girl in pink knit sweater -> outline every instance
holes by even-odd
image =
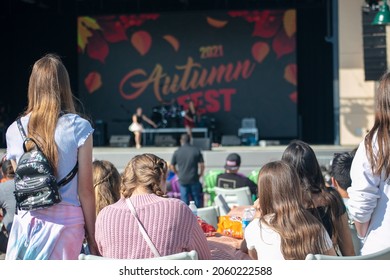
[[[135,259],[154,258],[154,254],[140,231],[140,226],[128,206],[128,199],[134,207],[137,215],[147,234],[161,256],[169,255],[196,249],[199,259],[211,259],[210,251],[204,234],[195,217],[187,205],[180,200],[173,198],[165,198],[166,189],[165,185],[167,173],[167,163],[162,159],[152,154],[136,155],[128,164],[122,176],[121,194],[122,198],[117,202],[102,209],[96,219],[96,239],[100,253],[105,257],[124,259]]]

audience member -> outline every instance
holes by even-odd
[[[312,215],[308,210],[303,207],[302,194],[301,190],[296,187],[299,183],[299,179],[295,169],[286,162],[282,161],[275,161],[266,164],[262,167],[259,174],[258,189],[258,195],[259,199],[258,208],[260,214],[260,218],[255,218],[246,228],[244,233],[246,245],[250,256],[254,259],[275,259],[298,260],[304,260],[309,253],[316,254],[320,254],[335,255],[332,241],[321,222]]]
[[[119,173],[117,169],[114,164],[109,161],[105,160],[94,160],[92,164],[93,164],[93,185],[95,193],[96,207],[96,215],[106,206],[110,205],[116,202],[120,199],[120,190],[121,178]]]
[[[0,209],[2,210],[3,216],[2,222],[4,229],[0,229],[0,253],[6,253],[7,246],[9,233],[11,232],[12,225],[15,211],[16,207],[16,203],[14,195],[15,186],[13,180],[9,180],[3,183],[0,183]]]
[[[144,116],[143,111],[141,107],[137,107],[135,115],[134,113],[132,117],[132,122],[130,126],[129,125],[129,130],[134,133],[135,139],[136,148],[138,149],[141,148],[141,144],[142,132],[144,127],[142,122],[146,122],[155,128],[157,128],[157,127],[156,123],[155,123],[145,115]]]
[[[182,134],[180,140],[181,147],[178,148],[173,154],[170,167],[173,172],[178,175],[179,180],[181,199],[188,205],[190,200],[189,197],[190,195],[194,201],[197,207],[203,207],[202,186],[199,180],[203,175],[205,169],[203,156],[200,149],[190,144],[190,136],[187,134]]]
[[[351,168],[351,175],[352,183],[350,188],[348,188],[349,201],[348,202],[350,215],[354,218],[357,231],[359,235],[363,240],[363,246],[361,250],[362,255],[369,254],[390,247],[390,205],[389,201],[390,191],[390,135],[389,131],[390,117],[390,71],[382,76],[379,82],[379,86],[375,96],[375,116],[374,123],[365,138],[360,144],[354,157]]]
[[[131,159],[122,174],[121,199],[117,202],[108,206],[101,210],[97,217],[96,226],[96,240],[101,254],[106,257],[121,259],[141,259],[174,254],[186,251],[196,250],[200,259],[210,259],[210,252],[205,236],[195,217],[188,206],[178,199],[166,197],[166,180],[168,168],[164,160],[152,154],[140,154]],[[141,229],[145,230],[144,235]]]
[[[15,215],[11,231],[9,236],[6,259],[77,259],[85,236],[87,237],[92,255],[98,253],[94,237],[95,229],[95,201],[92,180],[92,137],[93,129],[89,121],[76,114],[68,73],[60,58],[52,54],[48,54],[37,61],[33,66],[29,81],[27,110],[21,115],[21,123],[28,137],[34,139],[50,161],[58,180],[64,178],[78,161],[78,171],[76,176],[68,183],[59,189],[62,198],[62,202],[49,208],[30,211],[19,210]],[[6,134],[7,146],[7,159],[11,159],[15,170],[16,164],[23,153],[23,139],[15,120],[9,127]],[[31,151],[33,144],[27,143],[27,149]]]
[[[2,171],[2,177],[0,181],[0,183],[6,182],[6,181],[14,179],[15,173],[12,164],[10,160],[4,160],[2,163],[1,169]]]
[[[343,200],[348,212],[348,200],[349,198],[347,190],[351,185],[350,171],[352,163],[356,150],[350,152],[336,153],[334,155],[331,166],[331,183],[334,188],[338,191]]]
[[[304,200],[304,207],[310,211],[322,222],[333,241],[336,252],[345,256],[355,255],[351,234],[348,224],[348,216],[342,199],[336,190],[332,188],[326,187],[319,163],[313,150],[307,143],[299,140],[294,140],[287,146],[281,158],[292,165],[297,171],[300,181],[299,185],[302,189]]]
[[[239,154],[235,153],[230,153],[226,159],[225,167],[225,173],[219,174],[217,177],[217,186],[224,188],[239,188],[247,186],[250,188],[252,195],[257,196],[257,187],[255,183],[247,177],[242,174],[238,173],[241,163],[241,158]]]

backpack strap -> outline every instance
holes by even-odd
[[[77,173],[78,171],[78,160],[75,165],[71,171],[62,179],[57,183],[59,188],[71,181]],[[17,121],[17,125],[21,135],[24,141],[28,140],[32,140],[33,139],[27,138],[25,131],[21,122],[21,118],[20,117],[15,121]],[[26,143],[23,143],[24,147],[25,152],[26,151],[25,144]],[[38,146],[35,142],[34,140],[35,145]]]

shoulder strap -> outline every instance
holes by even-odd
[[[17,125],[21,135],[24,141],[25,140],[26,140],[27,137],[24,129],[21,122],[21,118],[19,118],[21,117],[17,118]]]
[[[133,205],[130,200],[130,198],[127,198],[126,201],[127,205],[131,212],[134,216],[139,226],[139,228],[145,240],[153,253],[154,253],[155,257],[160,257],[160,255],[158,251],[148,235],[145,229],[139,219],[136,211]]]
[[[75,165],[71,171],[62,179],[58,182],[58,187],[61,187],[71,181],[77,173],[78,169],[78,160]],[[17,125],[21,135],[24,141],[27,139],[28,139],[26,135],[25,131],[21,122],[21,118],[20,117],[15,121],[17,121]]]

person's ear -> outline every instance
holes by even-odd
[[[337,181],[334,177],[331,177],[331,182],[334,187],[339,188],[340,187],[338,182]]]

